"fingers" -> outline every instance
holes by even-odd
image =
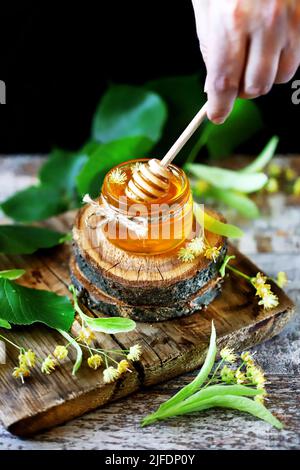
[[[275,80],[277,84],[285,83],[291,80],[295,74],[300,64],[300,42],[297,47],[288,47],[283,50],[280,57],[278,69]]]
[[[205,88],[208,96],[208,102],[207,113],[210,120],[217,124],[223,123],[231,111],[235,100],[237,96],[244,66],[246,46],[246,37],[244,33],[233,28],[230,33],[225,27],[218,15],[215,19],[216,23],[212,25],[210,34],[208,56],[206,61],[207,71],[207,76]]]
[[[280,34],[275,31],[261,29],[253,34],[250,40],[249,49],[242,88],[241,91],[240,96],[244,98],[253,98],[268,93],[272,87],[276,78],[282,46],[282,39]]]

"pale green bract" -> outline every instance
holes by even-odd
[[[231,189],[245,193],[249,193],[257,191],[263,187],[266,183],[268,178],[264,173],[249,173],[249,174],[216,167],[212,167],[202,164],[196,163],[194,164],[189,164],[185,165],[185,169],[194,176],[209,183],[218,188],[225,189]]]
[[[13,269],[9,270],[6,270],[0,271],[0,278],[5,279],[14,280],[19,278],[24,275],[26,271],[22,269]]]
[[[213,233],[232,238],[239,238],[243,236],[243,231],[239,228],[231,224],[224,223],[216,219],[205,211],[204,211],[200,205],[194,202],[194,212],[197,222],[200,224],[204,223],[204,228],[209,231]]]
[[[223,261],[221,267],[220,265],[219,271],[222,277],[224,277],[226,272],[226,267],[229,262],[231,259],[235,259],[235,255],[226,255]]]
[[[237,384],[231,385],[220,384],[216,385],[209,385],[215,376],[215,372],[210,379],[208,379],[213,367],[216,357],[217,350],[216,341],[216,332],[212,321],[212,327],[209,347],[205,361],[200,371],[195,379],[189,384],[179,391],[176,395],[160,406],[156,412],[145,417],[142,422],[142,426],[150,425],[157,421],[159,421],[176,416],[198,412],[216,407],[229,408],[248,413],[265,421],[278,429],[282,429],[283,425],[263,404],[247,397],[254,397],[263,393],[263,390],[242,385]]]
[[[279,141],[279,137],[275,136],[270,139],[270,140],[264,149],[252,163],[241,170],[241,173],[255,173],[261,171],[270,161],[274,155],[276,149]]]
[[[79,305],[76,290],[74,286],[70,284],[69,289],[73,295],[74,306],[76,311],[85,324],[89,327],[94,331],[109,334],[115,334],[119,333],[132,331],[136,327],[136,323],[130,319],[119,317],[97,318],[89,317],[84,313]]]
[[[73,337],[66,332],[58,329],[57,331],[66,339],[76,350],[76,360],[73,367],[72,374],[72,375],[76,375],[77,372],[81,366],[82,362],[83,355],[82,350],[80,346]]]

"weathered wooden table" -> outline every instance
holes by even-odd
[[[234,411],[212,410],[197,416],[186,416],[167,421],[157,426],[142,429],[139,424],[141,419],[194,377],[195,373],[188,374],[149,390],[145,393],[141,392],[51,430],[28,440],[22,440],[8,433],[0,426],[0,449],[122,449],[126,450],[139,449],[163,450],[224,449],[300,449],[300,317],[299,313],[300,301],[300,205],[297,199],[281,194],[275,194],[268,197],[265,206],[263,217],[255,221],[238,221],[245,231],[245,236],[239,243],[240,250],[251,257],[265,271],[274,276],[281,270],[286,271],[290,280],[286,290],[298,306],[298,310],[293,320],[279,336],[255,348],[257,360],[266,372],[271,383],[269,387],[270,393],[269,408],[283,417],[286,426],[283,431],[272,430],[267,424],[249,416]],[[11,157],[0,157],[0,197],[1,201],[14,192],[33,183],[36,172],[43,161],[42,157],[19,156]],[[300,168],[300,158],[284,159],[284,163]]]

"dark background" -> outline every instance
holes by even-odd
[[[110,81],[122,83],[142,83],[150,79],[166,76],[189,74],[204,70],[196,35],[192,6],[190,0],[114,1],[104,2],[100,0],[85,2],[46,2],[24,1],[19,3],[12,1],[1,4],[0,55],[0,79],[5,81],[7,90],[7,104],[0,107],[0,153],[33,152],[48,152],[54,145],[72,149],[78,148],[88,137],[92,115],[104,89]],[[291,83],[275,87],[269,95],[256,100],[262,111],[265,124],[265,130],[238,150],[247,153],[257,153],[270,135],[276,134],[280,136],[279,152],[300,152],[298,143],[300,107],[291,103]]]

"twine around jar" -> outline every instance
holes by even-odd
[[[110,222],[118,222],[129,230],[135,233],[138,238],[144,238],[148,233],[148,221],[146,218],[137,216],[136,217],[123,215],[124,214],[118,214],[115,209],[114,210],[102,196],[101,200],[101,204],[91,198],[87,193],[83,198],[83,202],[90,204],[95,208],[95,211],[89,215],[86,221],[86,226],[91,229],[96,228],[89,225],[90,218],[94,216],[101,216],[103,219],[99,224],[100,227]]]

